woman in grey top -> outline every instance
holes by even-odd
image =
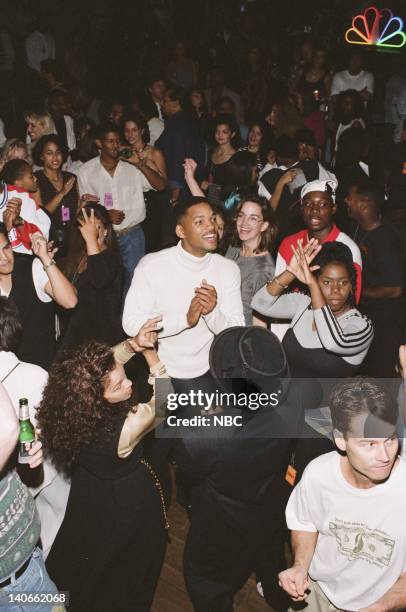
[[[276,236],[277,229],[271,208],[265,199],[255,195],[245,197],[237,206],[235,216],[235,230],[231,240],[231,245],[226,253],[226,257],[234,260],[239,265],[241,276],[241,290],[245,321],[246,325],[258,325],[266,327],[266,321],[254,313],[251,306],[252,298],[260,288],[273,279],[275,271],[275,265],[269,250]]]

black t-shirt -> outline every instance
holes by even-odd
[[[384,223],[378,227],[366,232],[361,230],[357,238],[357,242],[361,251],[362,256],[363,268],[362,274],[363,278],[363,283],[367,286],[381,286],[394,287],[403,286],[404,282],[404,269],[401,245],[397,235],[389,225]]]

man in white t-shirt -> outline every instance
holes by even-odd
[[[406,494],[406,461],[398,456],[399,445],[396,430],[396,415],[390,398],[381,386],[369,379],[357,378],[341,383],[333,392],[330,405],[337,451],[320,456],[308,465],[301,480],[292,493],[286,509],[287,525],[292,531],[293,566],[279,574],[279,583],[295,602],[307,601],[306,612],[332,612],[336,610],[371,612],[381,612],[404,609],[406,605]]]
[[[332,80],[330,95],[333,98],[343,91],[350,89],[358,91],[365,103],[371,100],[374,92],[374,78],[372,73],[362,69],[363,61],[361,52],[356,49],[351,51],[348,63],[348,69],[335,73]]]

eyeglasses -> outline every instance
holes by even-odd
[[[241,212],[237,214],[236,219],[237,220],[243,222],[245,221],[247,224],[252,225],[256,225],[263,222],[263,219],[256,215],[245,215],[245,214]]]

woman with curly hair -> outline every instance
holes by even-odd
[[[75,612],[144,612],[149,611],[165,554],[167,523],[165,501],[160,483],[152,467],[144,457],[142,439],[155,425],[156,416],[154,398],[147,404],[132,401],[132,382],[127,379],[123,366],[136,352],[142,352],[150,369],[150,383],[157,377],[166,377],[165,367],[159,362],[154,346],[160,317],[155,317],[144,324],[135,338],[124,342],[112,349],[106,345],[93,341],[66,354],[63,360],[55,362],[49,373],[49,377],[38,412],[38,420],[45,452],[58,469],[71,477],[72,483],[65,517],[47,560],[48,571],[60,589],[70,593],[70,611]]]

